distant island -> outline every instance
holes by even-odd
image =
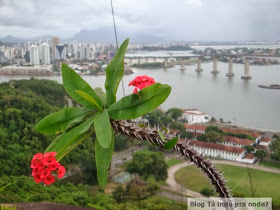
[[[267,86],[269,85],[259,85],[257,86],[261,88],[272,89],[280,89],[280,85],[278,84],[270,84],[272,85]]]

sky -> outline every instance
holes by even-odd
[[[266,40],[271,41],[280,40],[280,0],[113,0],[114,10],[117,29],[130,35],[139,33],[159,37],[169,41],[236,41],[259,40]],[[66,38],[70,37],[84,29],[90,30],[105,27],[113,27],[110,0],[0,0],[0,37],[4,37],[10,35],[20,38],[30,38],[38,36],[51,35]]]

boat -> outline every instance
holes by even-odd
[[[278,84],[272,84],[268,86],[266,85],[259,85],[257,86],[261,88],[274,89],[280,89],[280,85]]]

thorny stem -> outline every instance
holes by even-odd
[[[227,198],[231,197],[229,190],[226,185],[223,177],[220,172],[218,172],[215,166],[208,160],[206,160],[186,143],[182,142],[178,142],[173,148],[175,150],[180,153],[191,161],[199,168],[204,172],[211,181],[211,183],[215,186],[215,190],[219,195],[219,197],[223,198]],[[112,124],[114,129],[116,133],[120,133],[130,137],[131,138],[135,138],[142,141],[146,140],[153,144],[154,144],[163,148],[165,144],[161,139],[159,134],[157,130],[146,127],[142,128],[135,124],[128,122],[124,120],[112,120]],[[172,139],[175,136],[168,134],[163,135],[167,141]]]

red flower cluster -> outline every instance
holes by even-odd
[[[155,83],[155,80],[151,77],[149,77],[145,75],[141,76],[138,76],[133,80],[129,83],[129,86],[134,86],[135,88],[133,92],[133,93],[137,93],[138,91],[138,89],[142,89],[146,87]]]
[[[44,153],[38,153],[33,156],[30,167],[34,170],[32,170],[32,175],[36,183],[44,182],[44,184],[48,185],[52,184],[55,180],[55,178],[52,174],[52,172],[54,172],[57,168],[57,176],[60,180],[63,177],[66,171],[64,166],[63,166],[58,162],[57,162],[55,157],[56,153],[57,152],[49,152],[49,153],[42,154]]]

